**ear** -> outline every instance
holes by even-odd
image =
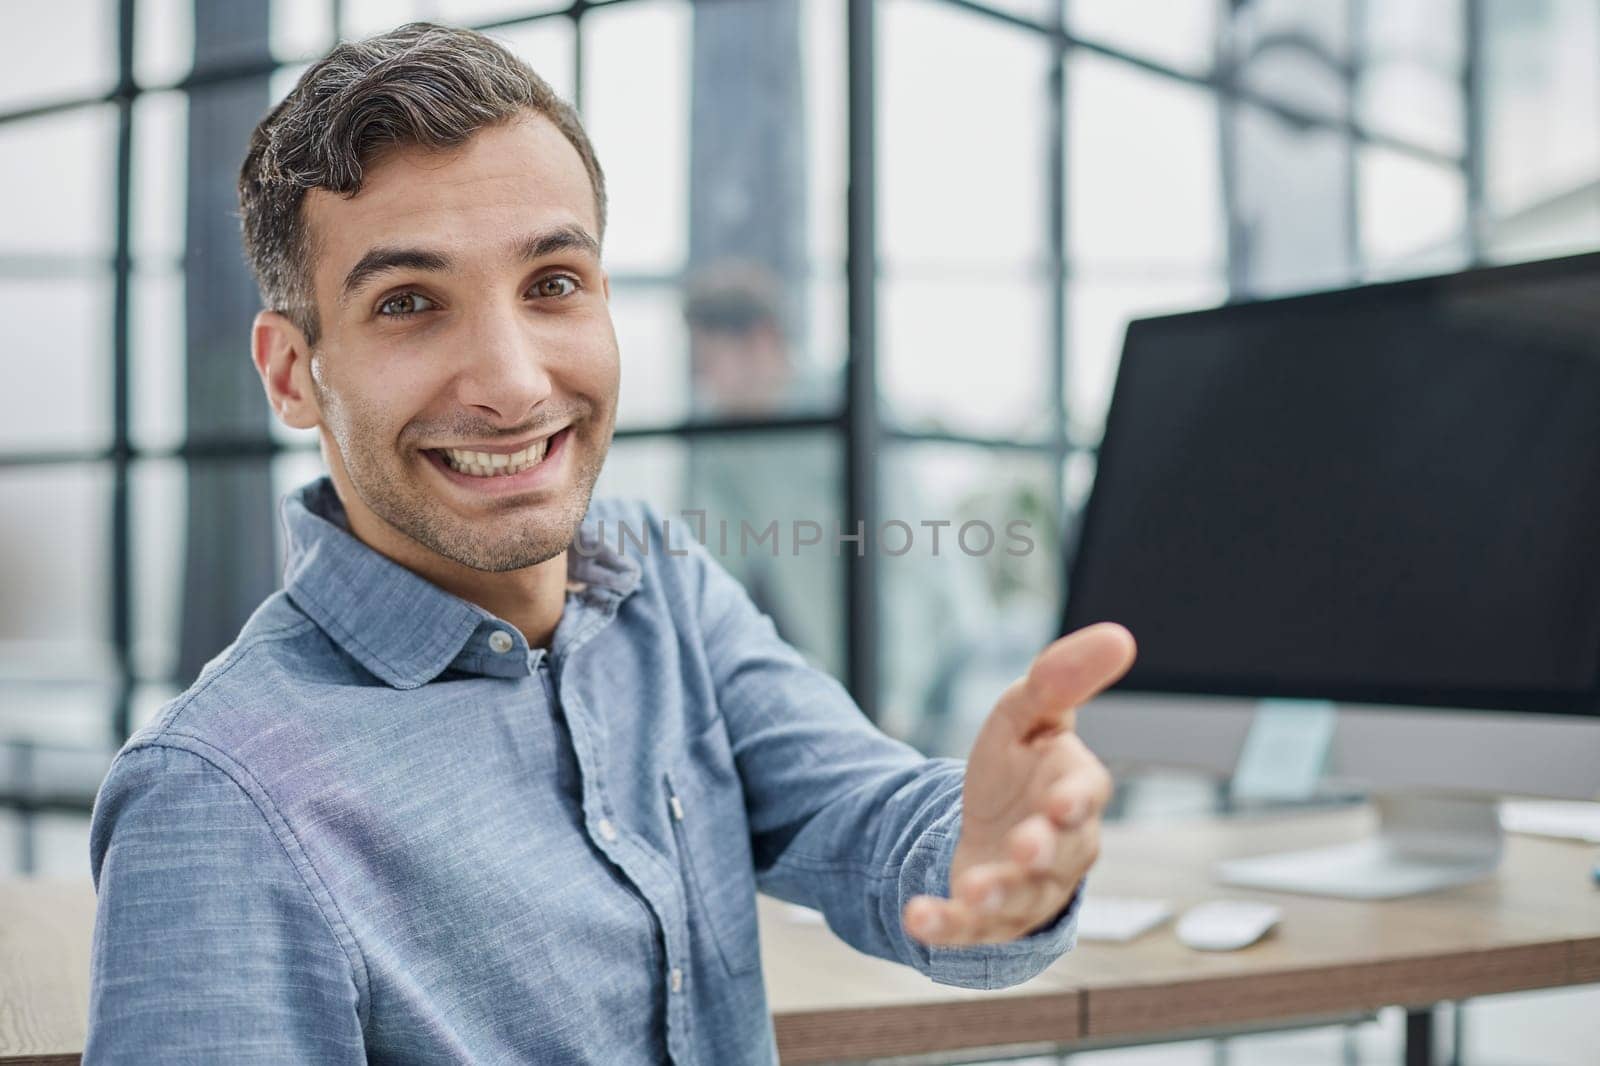
[[[251,336],[252,360],[261,378],[269,403],[282,422],[291,428],[304,429],[320,425],[320,411],[316,403],[311,379],[310,348],[302,332],[287,316],[275,311],[260,311],[254,319]]]

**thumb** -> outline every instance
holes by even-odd
[[[1116,623],[1100,623],[1075,631],[1050,643],[1034,660],[1026,676],[1006,690],[994,713],[1007,717],[1015,734],[1027,742],[1038,734],[1075,728],[1075,709],[1121,678],[1133,664],[1137,649],[1130,631]]]

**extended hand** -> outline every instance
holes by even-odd
[[[1113,790],[1109,773],[1075,733],[1075,709],[1121,677],[1131,666],[1136,652],[1132,636],[1121,626],[1102,622],[1053,641],[1033,662],[1026,676],[1009,685],[980,730],[968,760],[963,791],[962,828],[952,863],[949,900],[925,895],[909,900],[901,917],[909,934],[926,943],[953,946],[1013,940],[1049,923],[1060,913],[1099,854],[1100,815]]]

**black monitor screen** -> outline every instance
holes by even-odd
[[[1599,254],[1136,321],[1130,326],[1070,579],[1065,628],[1109,618],[1129,626],[1141,653],[1124,689],[1594,713],[1600,671],[1600,258]]]

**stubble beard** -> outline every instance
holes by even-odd
[[[564,496],[544,503],[506,502],[501,515],[492,512],[472,522],[462,518],[422,482],[430,476],[398,464],[392,467],[382,461],[377,449],[363,447],[361,441],[378,439],[380,433],[362,433],[360,416],[338,401],[323,408],[325,414],[335,414],[339,430],[331,430],[352,488],[371,512],[397,531],[439,556],[477,571],[499,573],[532,567],[563,554],[570,546],[585,514],[611,441],[614,424],[596,429],[594,409],[570,424],[563,462],[572,464],[571,486]],[[427,456],[412,450],[408,463],[429,463]]]

